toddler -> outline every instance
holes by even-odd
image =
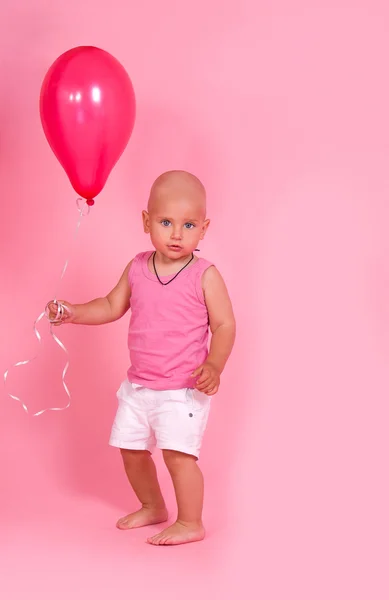
[[[123,530],[167,522],[168,515],[151,455],[155,447],[161,449],[174,486],[178,510],[176,522],[146,541],[155,545],[174,545],[199,541],[206,536],[202,519],[204,479],[197,463],[210,408],[211,397],[219,390],[220,377],[233,347],[235,336],[235,322],[232,307],[224,281],[215,266],[202,258],[197,258],[194,253],[207,231],[210,222],[206,217],[206,193],[203,185],[195,176],[183,171],[171,171],[160,176],[152,186],[147,209],[142,215],[145,234],[149,234],[154,251],[139,253],[126,267],[117,285],[106,297],[75,305],[60,301],[64,308],[60,322],[89,325],[105,324],[119,319],[131,308],[128,342],[131,367],[117,394],[118,408],[109,443],[120,449],[128,479],[141,505],[139,510],[120,519],[116,526]],[[52,301],[49,305],[51,319],[57,317],[58,305]],[[213,334],[208,351],[208,330]]]

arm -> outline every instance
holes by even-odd
[[[236,328],[234,315],[231,303],[227,289],[223,279],[218,271],[215,267],[211,267],[204,272],[203,281],[203,287],[205,300],[209,316],[210,327],[212,335],[209,355],[205,363],[194,372],[194,376],[199,378],[196,383],[196,388],[211,396],[216,393],[220,384],[220,376],[224,369],[233,347],[235,339]]]
[[[131,293],[128,276],[132,261],[127,266],[116,286],[111,290],[107,296],[95,299],[87,303],[73,305],[67,302],[60,301],[66,307],[66,312],[62,322],[87,325],[99,325],[109,323],[118,320],[127,312],[130,307],[130,301]],[[50,316],[55,316],[57,310],[55,306],[50,305]]]

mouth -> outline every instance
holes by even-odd
[[[177,252],[182,250],[182,247],[179,245],[172,244],[174,245],[169,245],[168,248],[173,251]]]

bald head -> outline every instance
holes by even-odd
[[[206,216],[206,194],[204,186],[196,176],[184,171],[171,171],[163,174],[156,180],[151,188],[147,211],[143,211],[142,215],[145,234],[150,234],[152,243],[158,252],[168,260],[174,260],[187,257],[198,247],[199,241],[203,239],[210,223]]]
[[[206,192],[204,186],[198,178],[189,172],[183,171],[169,171],[159,176],[154,183],[151,189],[148,204],[148,212],[151,213],[162,210],[165,203],[169,200],[169,204],[181,204],[185,203],[188,207],[190,206],[193,210],[202,214],[204,219],[206,212]]]

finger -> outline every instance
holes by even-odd
[[[208,380],[202,384],[198,384],[196,385],[196,389],[203,392],[204,390],[209,389],[213,389],[214,385],[215,385],[214,381],[210,380]]]
[[[212,378],[213,376],[213,375],[208,369],[204,369],[201,375],[197,381],[197,383],[202,383]]]
[[[204,390],[203,391],[208,394],[211,391],[216,387],[216,383],[213,381],[211,382],[209,382],[208,385],[204,386]]]
[[[192,377],[197,377],[202,374],[203,370],[203,366],[198,367],[192,374]]]
[[[50,311],[57,312],[59,307],[62,306],[64,310],[65,310],[70,313],[71,312],[70,307],[69,307],[67,302],[60,300],[56,300],[58,301],[50,301],[48,305]]]
[[[218,386],[213,387],[211,390],[210,390],[205,393],[209,396],[212,396],[216,394],[218,390]]]
[[[205,372],[197,379],[196,384],[198,385],[203,384],[207,381],[215,380],[212,374],[208,372]]]
[[[197,385],[203,385],[207,382],[211,381],[211,376],[207,374],[205,374],[201,376],[201,377],[197,379],[196,384]]]
[[[203,390],[202,394],[203,393],[209,397],[215,395],[218,389],[217,385],[216,387],[211,387],[207,389]]]
[[[48,317],[51,323],[57,326],[66,321],[68,321],[71,316],[71,312],[69,308],[59,302],[57,303],[53,302],[49,304],[48,309]]]

